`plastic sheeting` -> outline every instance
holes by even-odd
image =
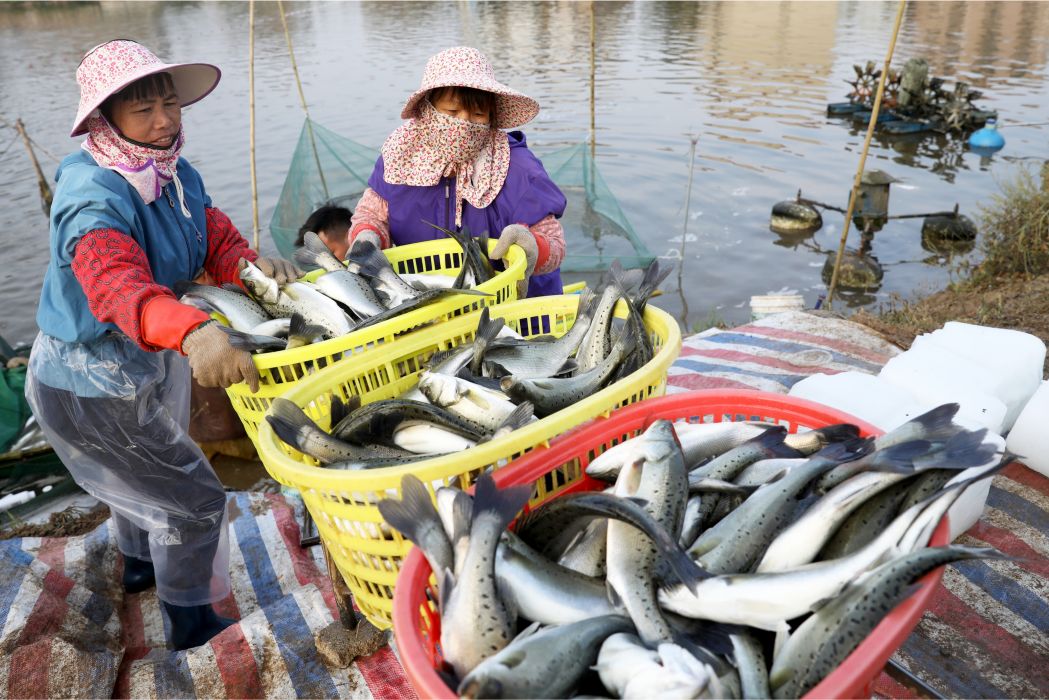
[[[321,550],[299,548],[301,499],[272,494],[238,493],[230,496],[231,594],[215,606],[221,614],[241,620],[202,647],[181,652],[167,651],[167,622],[153,590],[125,596],[119,583],[122,569],[110,520],[86,536],[63,538],[23,538],[0,542],[0,695],[12,697],[297,697],[409,699],[415,696],[390,646],[343,669],[329,669],[317,656],[312,635],[333,621],[338,613],[323,564],[313,557]]]
[[[79,486],[111,507],[119,550],[136,558],[153,562],[162,599],[174,605],[191,606],[215,602],[229,594],[228,547],[224,490],[203,452],[189,436],[190,370],[185,358],[172,351],[144,352],[122,334],[109,334],[91,343],[67,343],[40,333],[32,351],[26,395],[49,442]]]

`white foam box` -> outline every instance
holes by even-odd
[[[1032,469],[1049,477],[1049,382],[1042,382],[1021,412],[1008,436],[1007,445],[1009,451],[1018,455],[1018,460]]]
[[[878,374],[879,378],[910,393],[920,402],[933,406],[954,402],[960,403],[958,416],[1001,435],[1008,406],[996,396],[1001,393],[1000,378],[988,372],[983,365],[932,343],[916,343],[910,350],[890,359]]]
[[[789,395],[817,402],[848,413],[887,432],[933,408],[936,404],[920,401],[905,389],[887,382],[874,375],[853,371],[836,374],[815,374],[796,383],[789,391]]]

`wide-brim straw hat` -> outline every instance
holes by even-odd
[[[211,64],[195,63],[166,64],[142,45],[130,40],[114,40],[99,45],[86,54],[76,71],[76,78],[81,90],[80,104],[70,137],[74,137],[87,132],[86,121],[108,98],[141,78],[163,72],[170,74],[181,105],[185,107],[198,101],[210,93],[217,85],[221,76],[219,68]]]
[[[419,116],[419,104],[432,89],[444,87],[467,87],[490,92],[496,94],[496,113],[493,126],[502,129],[511,129],[531,121],[539,113],[539,105],[537,101],[497,81],[492,67],[486,56],[478,50],[470,47],[454,47],[445,50],[430,58],[427,62],[420,88],[409,97],[401,113],[401,118],[410,119]]]

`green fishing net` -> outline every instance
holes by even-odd
[[[599,172],[586,144],[581,143],[551,152],[538,154],[550,176],[566,195],[568,204],[561,220],[566,236],[567,256],[561,267],[564,272],[605,271],[614,259],[619,259],[625,268],[646,266],[654,258],[640,240]],[[271,235],[281,255],[291,258],[298,230],[312,211],[328,202],[352,209],[365,189],[379,152],[333,132],[315,122],[305,120],[270,226]]]

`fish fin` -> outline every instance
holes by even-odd
[[[588,287],[586,287],[580,292],[576,313],[576,318],[589,315],[592,311],[596,298],[594,291]]]
[[[852,438],[844,441],[828,445],[812,456],[839,464],[859,459],[872,451],[874,447],[874,438]]]
[[[492,320],[490,314],[490,308],[485,305],[480,314],[473,345],[473,356],[469,365],[474,374],[483,373],[484,354],[493,343],[505,324],[505,319],[501,317]]]
[[[512,430],[517,430],[529,424],[534,416],[534,407],[531,402],[525,401],[516,407],[502,422],[496,430],[501,430],[505,428]]]
[[[330,411],[330,422],[332,426],[337,425],[348,415],[352,412],[347,402],[343,401],[341,397],[337,394],[333,393],[331,396]],[[359,403],[359,397],[357,397]]]
[[[417,545],[420,543],[418,536],[420,528],[427,523],[439,522],[439,517],[428,490],[419,478],[411,474],[402,476],[401,485],[402,499],[387,498],[378,502],[377,507],[380,513],[388,524]]]
[[[614,610],[624,610],[624,602],[612,584],[606,580],[606,593],[608,601]]]
[[[272,402],[267,412],[266,418],[279,438],[289,445],[301,451],[298,434],[300,429],[311,425],[318,430],[322,430],[301,408],[289,400],[278,396]]]
[[[657,258],[646,269],[640,286],[637,295],[635,296],[634,303],[639,313],[643,312],[649,299],[657,291],[659,286],[667,277],[673,269],[673,265],[661,269]]]
[[[469,535],[471,522],[473,518],[474,504],[473,498],[467,493],[463,491],[458,491],[457,495],[454,497],[452,507],[452,543],[456,542]]]
[[[932,458],[934,465],[930,468],[937,468],[963,470],[972,467],[986,464],[993,459],[997,450],[993,443],[984,443],[987,433],[986,428],[976,431],[963,431],[950,438],[944,446],[943,451]]]
[[[176,296],[177,297],[181,297],[186,294],[191,294],[194,288],[202,286],[189,280],[178,280],[173,285],[172,289]]]
[[[790,625],[783,619],[776,625],[775,634],[775,638],[773,648],[773,659],[778,658],[782,650],[790,639],[791,633]],[[786,677],[772,685],[776,686],[780,685],[788,679],[792,672],[788,672],[790,674]],[[770,683],[773,681],[770,676]]]
[[[320,336],[324,334],[324,329],[317,325],[309,324],[303,316],[298,312],[294,312],[290,319],[289,332],[288,330],[289,337],[296,337],[308,339],[312,339]]]
[[[922,426],[922,438],[932,441],[947,440],[957,432],[958,426],[952,422],[960,407],[959,403],[945,403],[911,420],[905,425],[918,424]],[[892,436],[891,432],[886,436]]]
[[[819,433],[827,443],[841,442],[850,438],[854,438],[859,437],[859,429],[856,425],[848,423],[842,423],[820,428],[813,431]]]
[[[776,447],[783,444],[788,435],[786,426],[777,425],[769,428],[755,437],[748,440],[746,444],[754,446],[758,446],[767,451],[773,450]]]
[[[565,362],[554,374],[553,377],[564,376],[569,376],[577,372],[579,368],[578,361],[574,358],[568,358]]]
[[[533,488],[531,484],[525,484],[498,489],[490,473],[483,473],[477,479],[474,496],[472,525],[479,520],[480,516],[486,513],[494,516],[499,525],[498,530],[503,530],[517,515],[530,498]]]
[[[485,360],[483,363],[483,367],[485,375],[491,378],[501,378],[510,377],[511,374],[507,368],[498,362],[493,360]]]
[[[727,634],[714,634],[712,626],[706,634],[702,635],[702,642],[680,633],[672,634],[673,644],[697,660],[709,666],[719,675],[725,672],[728,663],[716,655],[720,654],[727,656],[732,652],[731,642]],[[664,644],[660,644],[660,655],[663,659],[663,650]]]
[[[459,350],[453,347],[446,350],[437,350],[432,354],[427,362],[427,369],[431,370]]]
[[[379,249],[369,239],[355,243],[350,257],[355,262],[360,265],[361,275],[374,278],[379,277],[384,269],[388,268],[392,268],[389,262]]]
[[[933,445],[925,440],[915,440],[895,445],[877,452],[870,461],[870,469],[874,471],[901,474],[911,474],[916,471],[914,460],[928,452]]]

